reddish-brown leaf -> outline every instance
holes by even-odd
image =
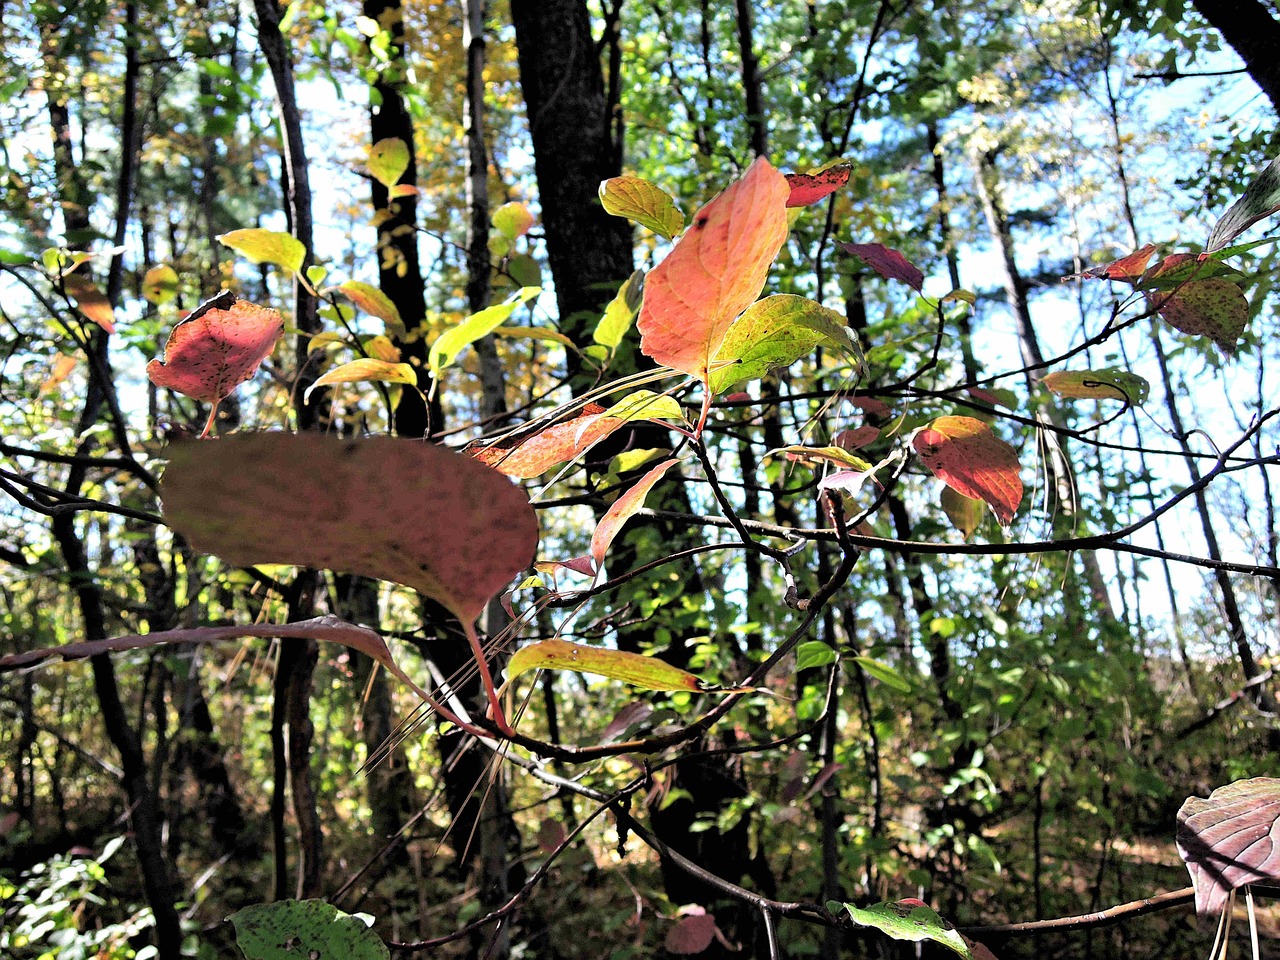
[[[645,499],[653,487],[678,460],[669,458],[649,470],[641,479],[614,502],[598,524],[591,541],[590,553],[597,570],[602,566],[609,547],[623,526],[643,505]]]
[[[73,272],[62,279],[66,292],[74,299],[79,310],[87,317],[108,333],[114,333],[114,312],[107,297],[96,284],[87,278]]]
[[[605,417],[605,408],[597,404],[587,404],[577,416],[543,429],[513,446],[495,445],[468,448],[466,452],[478,460],[509,476],[524,479],[536,478],[556,465],[570,461],[625,424],[626,420],[615,417]]]
[[[852,451],[870,445],[878,440],[881,432],[879,428],[867,425],[861,427],[839,431],[834,438],[835,445],[845,450]]]
[[[839,245],[849,254],[858,258],[870,266],[884,278],[902,281],[918,292],[922,291],[924,276],[922,272],[902,254],[898,251],[877,243],[866,244],[840,243]]]
[[[1213,791],[1207,799],[1192,797],[1185,801],[1177,816],[1176,844],[1190,874],[1195,891],[1197,913],[1202,917],[1217,917],[1224,909],[1231,891],[1257,881],[1280,879],[1280,779],[1255,778],[1237,781]]]
[[[995,436],[986,424],[972,417],[944,416],[917,433],[913,445],[927,467],[948,485],[964,496],[985,501],[995,512],[1002,525],[1008,525],[1012,521],[1023,495],[1018,459],[1012,447]]]
[[[713,915],[703,913],[684,917],[674,926],[668,930],[664,945],[669,953],[680,955],[691,955],[700,953],[706,950],[715,938],[717,926]]]
[[[638,325],[642,351],[658,363],[707,381],[710,363],[734,319],[759,296],[770,267],[787,235],[786,202],[790,192],[786,179],[763,158],[758,158],[744,176],[699,210],[688,229],[662,263],[648,274]]]
[[[1149,244],[1134,252],[1105,265],[1087,270],[1080,276],[1135,283],[1145,272],[1150,261],[1156,250],[1155,245]]]
[[[1183,333],[1208,336],[1226,355],[1233,355],[1248,318],[1249,304],[1242,291],[1236,284],[1222,278],[1212,278],[1184,283],[1169,294],[1158,293],[1148,294],[1148,299],[1166,321]]]
[[[230,394],[237,386],[250,378],[283,334],[283,322],[279,312],[223,294],[196,310],[173,329],[165,348],[163,360],[153,358],[147,366],[148,376],[156,386],[168,388],[200,401],[215,404]]]
[[[852,167],[850,163],[840,163],[819,172],[786,174],[786,178],[790,187],[790,192],[786,205],[790,207],[810,206],[818,202],[845,185],[849,179]]]
[[[469,625],[516,574],[532,562],[538,539],[537,519],[524,491],[491,468],[456,452],[422,442],[382,437],[352,441],[318,434],[239,434],[214,442],[184,442],[173,445],[160,491],[167,523],[187,537],[195,548],[238,565],[275,562],[355,573],[404,584],[437,601]]]

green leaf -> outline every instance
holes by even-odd
[[[493,226],[504,236],[510,240],[514,240],[528,232],[535,222],[534,216],[525,204],[518,202],[509,202],[497,207],[492,216]]]
[[[340,284],[336,289],[360,309],[384,322],[388,335],[404,338],[405,327],[397,307],[393,301],[377,287],[367,283],[352,280]]]
[[[983,500],[967,497],[949,486],[944,486],[940,498],[940,502],[944,512],[955,528],[959,530],[967,541],[980,525],[985,516],[986,508]]]
[[[1209,254],[1225,247],[1252,225],[1280,210],[1280,156],[1273,159],[1253,181],[1242,196],[1229,208],[1215,226],[1207,242],[1205,250]]]
[[[26,265],[32,263],[32,256],[19,252],[6,249],[0,249],[0,262],[9,265]]]
[[[142,295],[148,302],[158,305],[168,302],[176,296],[179,282],[179,278],[175,270],[167,264],[153,266],[145,272],[142,285]]]
[[[294,273],[301,270],[307,251],[301,242],[287,233],[256,228],[231,231],[217,237],[218,241],[256,263],[269,263]]]
[[[640,307],[643,293],[644,270],[636,270],[621,286],[615,296],[606,309],[593,334],[593,341],[612,350],[617,348],[632,325]]]
[[[860,365],[863,359],[862,353],[843,316],[810,299],[792,295],[777,295],[764,298],[749,306],[729,329],[712,363],[710,386],[713,393],[718,395],[736,384],[765,376],[770,370],[787,366],[810,353],[821,344],[836,345]]]
[[[602,676],[648,690],[703,692],[711,688],[694,675],[656,659],[624,651],[586,646],[556,639],[527,644],[513,654],[507,665],[507,685],[522,673],[536,669],[568,670]]]
[[[305,276],[308,282],[314,286],[318,285],[323,282],[329,272],[327,268],[320,265],[312,265],[306,269]]]
[[[459,354],[465,347],[487,335],[505,322],[518,307],[538,296],[542,290],[535,287],[525,287],[516,292],[502,304],[493,306],[480,311],[439,336],[431,347],[428,364],[434,375],[453,364]]]
[[[377,960],[387,960],[390,956],[388,949],[362,919],[344,913],[322,900],[284,900],[273,903],[248,906],[229,917],[234,928],[237,944],[247,960]]]
[[[408,168],[410,156],[406,142],[399,138],[387,138],[377,142],[371,147],[367,167],[368,171],[379,183],[388,188],[393,187]]]
[[[679,402],[672,397],[641,389],[632,393],[606,410],[602,416],[625,421],[667,419],[684,421],[684,414]]]
[[[1149,382],[1138,375],[1115,368],[1105,368],[1097,370],[1075,371],[1059,371],[1048,374],[1041,379],[1044,386],[1057,396],[1075,399],[1117,399],[1140,406],[1147,398],[1149,391]]]
[[[526,254],[517,254],[507,259],[506,270],[511,279],[519,286],[525,287],[542,285],[542,268],[534,258]]]
[[[911,693],[911,684],[892,667],[882,662],[869,657],[859,655],[853,658],[865,673],[892,688],[903,693]],[[980,500],[979,507],[983,507]]]
[[[574,351],[578,350],[571,338],[557,331],[539,327],[498,326],[491,331],[492,335],[517,339],[541,340],[556,343]]]
[[[648,181],[637,177],[621,176],[602,181],[599,190],[600,199],[605,211],[612,215],[629,218],[670,240],[684,227],[684,217],[669,194]]]
[[[901,901],[880,903],[866,908],[859,908],[852,904],[828,901],[827,909],[835,914],[845,909],[856,925],[877,929],[893,940],[915,942],[930,941],[948,948],[968,960],[973,960],[973,955],[968,945],[956,930],[932,909],[915,899],[906,899]]]
[[[374,358],[360,358],[334,368],[316,380],[304,393],[304,403],[308,399],[311,393],[319,387],[340,383],[350,383],[375,381],[404,384],[416,386],[417,380],[415,369],[409,363],[396,363]]]
[[[821,641],[807,641],[799,645],[796,650],[796,670],[801,671],[829,665],[834,663],[839,659],[836,651],[827,644]]]

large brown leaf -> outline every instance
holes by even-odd
[[[1221,914],[1232,891],[1259,880],[1280,880],[1280,778],[1256,778],[1238,781],[1213,791],[1207,799],[1192,797],[1185,801],[1178,813],[1176,840],[1178,850],[1187,866],[1194,887],[1197,912],[1201,917],[1214,917]]]

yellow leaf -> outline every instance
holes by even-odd
[[[391,363],[381,360],[369,358],[362,358],[341,365],[331,370],[320,378],[308,388],[304,395],[304,403],[313,391],[319,387],[331,384],[376,381],[405,384],[416,386],[417,380],[413,367],[406,363]]]

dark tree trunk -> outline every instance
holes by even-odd
[[[1269,8],[1258,0],[1192,0],[1194,8],[1217,30],[1243,60],[1251,77],[1271,101],[1275,110],[1280,111],[1280,26]]]

